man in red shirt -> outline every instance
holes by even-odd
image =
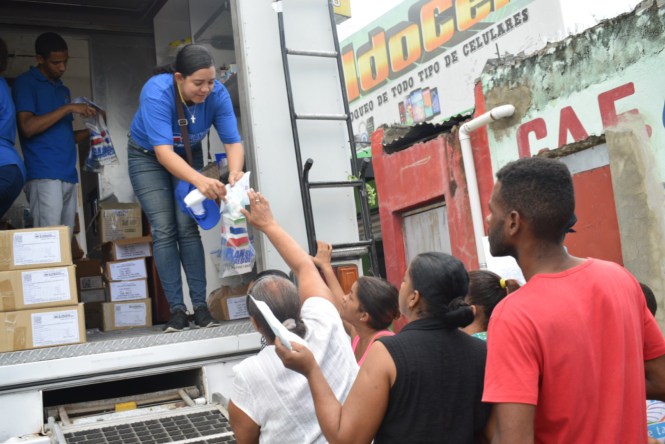
[[[574,194],[571,176],[566,166],[559,161],[537,157],[511,162],[499,171],[490,202],[490,214],[488,218],[490,250],[493,256],[514,256],[528,283],[504,299],[495,309],[489,323],[488,352],[483,401],[494,403],[497,422],[494,443],[647,443],[645,399],[665,399],[665,341],[653,317],[648,310],[639,284],[629,272],[617,264],[596,259],[584,259],[570,256],[562,244],[574,210]]]

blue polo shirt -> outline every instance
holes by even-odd
[[[0,77],[0,166],[17,165],[21,171],[25,181],[26,173],[22,159],[16,150],[14,146],[16,131],[15,108],[11,96],[10,90],[4,78]]]
[[[177,110],[175,104],[175,89],[173,83],[173,74],[158,74],[149,79],[144,86],[141,93],[139,107],[133,119],[130,130],[132,138],[143,148],[147,150],[153,150],[156,145],[173,145],[176,152],[183,154],[185,150],[177,120]],[[213,124],[224,144],[236,143],[241,141],[231,99],[227,90],[220,82],[215,81],[213,90],[203,103],[190,106],[183,105],[185,115],[188,120],[189,139],[192,146],[200,142],[205,136]],[[195,123],[190,122],[191,116],[195,116]]]
[[[76,168],[76,160],[77,156],[72,123],[74,118],[70,113],[45,131],[30,138],[26,138],[19,134],[27,172],[27,180],[40,179],[56,179],[72,183],[78,183],[78,178]],[[70,103],[70,90],[59,80],[53,82],[49,80],[34,66],[16,78],[13,87],[13,96],[17,114],[24,111],[30,112],[37,116],[47,114],[66,104]]]

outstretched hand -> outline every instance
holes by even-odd
[[[321,269],[327,266],[331,265],[332,251],[333,249],[331,244],[321,241],[317,241],[317,251],[316,256],[313,257],[313,261],[317,268]]]
[[[292,350],[288,350],[283,344],[277,336],[275,342],[275,347],[277,355],[282,361],[285,367],[289,369],[297,372],[307,377],[311,372],[318,365],[312,353],[307,347],[296,342],[291,342]]]
[[[274,223],[276,223],[271,210],[268,200],[258,192],[251,189],[248,192],[248,196],[250,203],[250,212],[243,208],[240,210],[250,224],[259,230],[264,231],[266,227]]]

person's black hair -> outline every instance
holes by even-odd
[[[483,329],[487,330],[489,320],[494,309],[499,302],[508,294],[520,288],[520,284],[516,280],[510,279],[504,280],[502,286],[502,278],[494,272],[487,270],[474,270],[469,272],[469,290],[465,299],[468,304],[477,306],[477,312],[476,317],[480,313]]]
[[[45,59],[47,59],[52,52],[59,52],[68,51],[68,47],[66,42],[59,34],[52,32],[46,32],[38,36],[35,42],[35,53]]]
[[[306,327],[301,317],[301,307],[297,289],[293,283],[286,278],[274,275],[267,275],[255,281],[251,289],[251,295],[257,300],[264,301],[268,306],[279,321],[284,322],[291,318],[295,324],[287,328],[300,337],[304,337],[306,331]],[[256,305],[248,295],[247,298],[247,307],[249,315],[253,318],[259,327],[260,332],[273,343],[276,338],[270,327]]]
[[[645,284],[640,282],[641,288],[645,297],[647,306],[652,315],[655,316],[657,311],[657,302],[655,296],[653,292],[649,286]]]
[[[422,315],[439,319],[449,328],[457,328],[469,325],[474,319],[473,313],[470,307],[450,305],[456,298],[463,297],[468,293],[469,277],[466,269],[461,261],[453,256],[439,252],[420,253],[411,261],[408,272],[412,282],[413,290],[417,290],[426,303],[426,311]]]
[[[369,327],[375,330],[382,330],[387,328],[399,315],[399,294],[397,288],[382,278],[367,276],[363,276],[357,279],[357,295],[361,310],[367,312],[370,318],[368,322]]]
[[[173,73],[177,72],[186,77],[201,69],[207,69],[214,65],[214,59],[206,47],[201,45],[189,44],[182,47],[178,52],[174,63],[155,67],[152,74]]]
[[[572,177],[566,165],[557,160],[540,157],[533,157],[520,159],[509,163],[499,170],[496,176],[501,185],[499,196],[502,202],[504,211],[508,213],[515,210],[528,222],[533,235],[539,239],[561,243],[570,226],[570,222],[574,214],[575,201]]]
[[[4,72],[7,68],[8,60],[8,50],[7,46],[5,42],[1,37],[0,40],[0,73]]]

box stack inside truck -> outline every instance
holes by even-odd
[[[0,251],[5,252],[0,259],[0,352],[22,350],[80,343],[86,341],[83,306],[78,302],[75,270],[72,260],[69,229],[65,227],[48,227],[46,228],[0,231]]]

